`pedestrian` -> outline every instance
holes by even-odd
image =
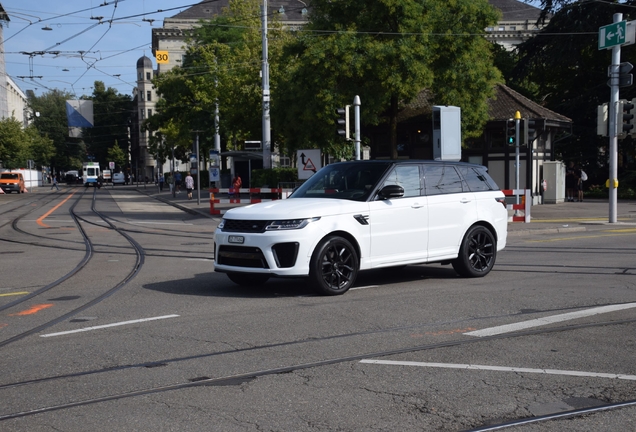
[[[162,192],[164,185],[164,175],[160,173],[159,176],[159,188],[160,192]]]
[[[58,182],[56,177],[54,175],[52,178],[52,182],[51,191],[54,188],[59,191],[60,190],[58,186]]]
[[[232,196],[236,196],[240,198],[240,189],[242,185],[242,180],[240,176],[236,174],[232,181]]]
[[[175,187],[177,192],[176,192],[177,194],[180,193],[180,189],[182,181],[182,177],[180,172],[177,171],[175,174]]]
[[[577,199],[578,197],[578,202],[583,202],[583,182],[587,180],[588,178],[587,174],[582,170],[580,166],[577,166],[577,168],[576,173],[578,177],[578,181],[577,190],[578,194]]]
[[[574,162],[570,162],[566,170],[566,176],[565,180],[566,188],[566,198],[568,202],[574,202],[575,198],[574,197],[578,195],[578,183],[579,177],[578,177]]]
[[[174,176],[169,174],[167,176],[167,182],[169,186],[170,192],[171,193],[175,192],[174,191]]]
[[[192,193],[194,186],[194,180],[193,178],[189,173],[185,179],[185,182],[188,199],[192,199]]]

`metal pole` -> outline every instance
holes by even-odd
[[[617,136],[618,132],[618,117],[621,113],[618,113],[619,89],[619,80],[618,78],[620,69],[621,45],[612,46],[612,63],[610,67],[610,86],[611,90],[609,111],[609,143],[610,147],[609,168],[609,223],[617,223],[617,190],[614,183],[617,178],[617,154],[618,140]],[[623,20],[623,16],[620,12],[613,15],[613,22],[617,23]]]
[[[270,107],[269,71],[268,56],[267,27],[267,0],[263,0],[262,17],[262,90],[263,94],[262,101],[263,111],[262,125],[263,129],[262,133],[263,149],[263,168],[268,169],[272,167],[271,158],[271,152]]]
[[[354,135],[355,145],[355,160],[360,160],[360,144],[361,140],[360,131],[360,110],[361,102],[360,97],[357,95],[355,95],[353,104],[354,106],[355,127],[354,131],[355,137]]]
[[[516,111],[515,114],[515,189],[519,190],[520,184],[520,178],[519,174],[520,168],[520,125],[521,115],[519,111]],[[519,204],[520,199],[518,194],[516,194],[516,204]]]
[[[200,171],[199,140],[199,134],[197,131],[196,140],[196,150],[197,172],[197,204],[200,205],[200,179],[201,175]]]

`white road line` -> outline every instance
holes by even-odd
[[[551,324],[590,316],[627,309],[636,308],[636,303],[622,304],[598,307],[574,312],[551,316],[499,326],[463,333],[465,335],[480,337],[490,336]]]
[[[350,289],[351,291],[356,290],[367,289],[372,288],[376,288],[380,287],[377,285],[370,285],[372,286],[367,286],[352,288]]]
[[[70,334],[89,331],[106,328],[126,325],[133,324],[150,321],[172,318],[179,317],[179,315],[173,315],[169,315],[135,320],[121,322],[98,326],[87,327],[85,328],[68,331],[46,334],[40,335],[40,337],[50,337]]]
[[[603,378],[629,380],[636,381],[636,375],[615,374],[564,370],[542,369],[524,368],[506,367],[482,365],[462,364],[440,363],[415,362],[405,361],[369,360],[361,360],[361,363],[407,366],[458,369],[471,370],[503,371],[502,372],[528,373],[556,375]]]
[[[148,224],[167,225],[194,225],[191,223],[182,223],[162,222],[142,221],[139,221],[135,222],[127,222],[134,225],[135,224]]]

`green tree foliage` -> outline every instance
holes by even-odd
[[[107,163],[108,150],[119,143],[123,143],[122,151],[127,151],[128,123],[133,109],[132,98],[128,95],[119,94],[117,90],[112,88],[106,88],[103,82],[95,80],[93,93],[88,99],[93,100],[93,108],[94,126],[90,128],[83,128],[82,133],[88,155],[94,156],[94,160],[102,164]]]
[[[23,129],[21,123],[13,117],[0,120],[0,161],[2,161],[3,167],[9,169],[26,168],[28,159],[34,160],[36,165],[47,165],[50,161],[51,156],[54,154],[54,148],[52,140],[41,136],[38,130],[33,126]]]
[[[463,130],[466,136],[478,135],[487,119],[487,99],[494,94],[494,84],[502,78],[493,64],[489,43],[483,38],[485,28],[497,22],[498,14],[485,0],[379,0],[370,2],[314,0],[308,26],[300,31],[297,41],[287,47],[283,63],[287,65],[286,73],[282,76],[272,100],[275,110],[273,118],[291,148],[312,144],[323,147],[326,141],[334,145],[335,108],[351,103],[354,95],[360,95],[362,102],[362,117],[366,125],[384,122],[390,124],[392,157],[397,158],[397,118],[401,110],[424,90],[428,89],[435,104],[459,105],[462,109]]]
[[[519,62],[514,71],[515,79],[524,79],[535,83],[534,98],[552,110],[573,119],[573,136],[557,144],[554,150],[559,159],[575,161],[591,168],[587,172],[607,164],[607,157],[598,149],[608,146],[608,139],[596,136],[597,106],[609,101],[610,89],[607,85],[607,71],[611,61],[611,50],[598,50],[598,35],[599,27],[612,23],[614,13],[624,13],[624,19],[630,20],[630,14],[634,15],[633,1],[628,4],[613,4],[584,1],[551,1],[543,0],[547,11],[555,12],[541,34],[519,46]],[[624,155],[631,154],[629,158],[621,158],[622,163],[634,157],[634,144],[628,137],[619,146]],[[636,62],[634,47],[626,46],[623,50],[623,61]],[[630,99],[636,96],[635,87],[621,88],[621,98]]]
[[[50,158],[50,163],[54,170],[61,170],[76,169],[80,168],[85,156],[85,149],[81,140],[69,137],[67,117],[66,116],[66,100],[77,99],[74,95],[56,89],[45,93],[40,96],[30,95],[28,102],[32,115],[33,126],[38,130],[40,135],[51,139],[54,147],[54,153]]]
[[[128,159],[126,152],[116,143],[112,147],[107,150],[107,162],[115,162],[115,169],[119,171],[123,171],[126,166]],[[106,165],[106,163],[103,164]]]
[[[200,146],[203,151],[212,146],[214,133],[214,113],[218,102],[220,114],[220,133],[228,149],[240,149],[241,143],[246,140],[260,139],[262,133],[261,116],[261,102],[262,90],[259,76],[261,65],[260,1],[256,0],[231,0],[223,15],[203,23],[201,27],[195,29],[181,67],[176,67],[169,72],[158,76],[153,82],[162,98],[157,105],[157,114],[145,122],[149,130],[162,132],[153,141],[151,151],[161,154],[175,149],[175,154],[185,156],[194,139],[193,131],[200,131]],[[276,53],[284,38],[283,34],[277,31],[278,25],[274,22],[269,26],[272,30],[270,53]],[[277,71],[273,70],[271,76],[276,76]]]

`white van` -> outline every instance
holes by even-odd
[[[113,185],[118,184],[125,184],[125,177],[124,173],[113,173],[112,176],[112,181]]]

